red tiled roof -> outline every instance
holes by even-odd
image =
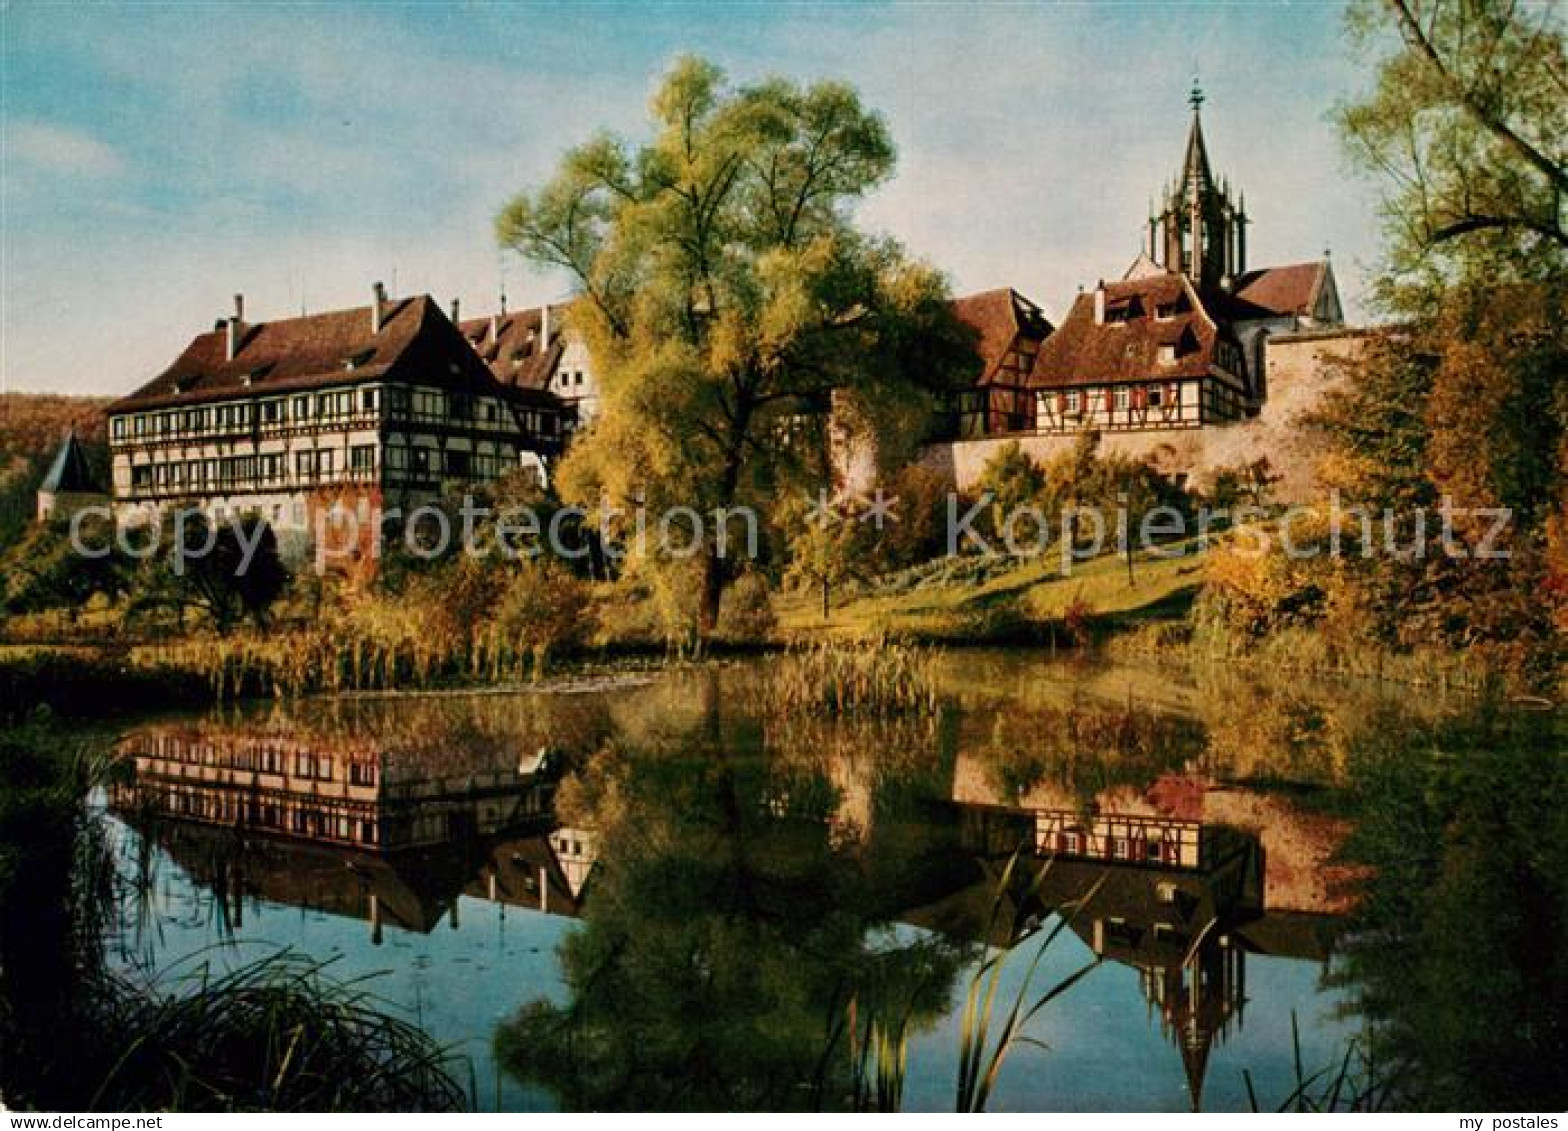
[[[494,315],[495,337],[491,337],[492,317],[464,319],[457,326],[473,348],[485,362],[495,377],[504,384],[529,389],[548,389],[560,360],[563,349],[562,331],[570,304],[550,305],[551,340],[547,349],[540,350],[543,307]]]
[[[380,380],[412,382],[479,393],[500,391],[494,377],[430,297],[423,295],[386,302],[380,334],[373,334],[369,306],[244,325],[234,360],[227,360],[225,325],[195,337],[171,366],[162,373],[106,410],[111,413]]]
[[[1003,287],[957,298],[952,301],[953,312],[960,321],[973,328],[978,335],[977,348],[983,364],[977,383],[985,383],[993,378],[1020,334],[1038,343],[1051,333],[1052,327],[1040,308],[1011,288]]]
[[[1324,260],[1259,269],[1247,272],[1238,279],[1234,290],[1236,296],[1275,315],[1297,314],[1310,315],[1316,302],[1325,268]]]
[[[1036,388],[1201,376],[1209,373],[1220,331],[1185,278],[1176,274],[1163,274],[1105,284],[1107,314],[1125,310],[1129,316],[1125,322],[1095,323],[1093,292],[1079,294],[1064,321],[1040,348],[1028,384]],[[1176,345],[1176,360],[1169,364],[1159,361],[1159,346]],[[1176,307],[1170,318],[1156,318],[1157,307]]]

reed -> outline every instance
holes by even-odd
[[[972,1113],[985,1111],[1000,1072],[1009,1053],[1020,1044],[1039,1044],[1026,1033],[1029,1025],[1047,1006],[1091,973],[1101,963],[1098,957],[1085,963],[1031,1000],[1033,984],[1044,956],[1081,910],[1092,901],[1103,881],[1097,881],[1083,896],[1056,909],[1056,923],[1041,935],[1038,925],[1014,922],[1009,929],[1007,945],[989,950],[971,975],[961,1020],[961,1043],[955,1099],[957,1112]],[[1037,934],[1041,937],[999,1027],[994,1026],[1004,967]],[[1010,857],[995,887],[985,937],[992,938],[1003,923],[1004,906],[1015,890],[1015,873],[1025,851],[1021,848]],[[1027,885],[1021,904],[1026,904],[1036,895],[1051,863],[1047,860]]]
[[[387,1004],[371,995],[363,980],[337,981],[327,973],[326,965],[282,950],[220,974],[205,962],[183,978],[172,993],[138,989],[122,981],[112,982],[103,1000],[104,1028],[117,1053],[86,1104],[90,1110],[325,1111],[451,1111],[465,1107],[465,1095],[451,1073],[452,1058],[415,1025],[394,1015]]]
[[[1316,1113],[1371,1113],[1385,1111],[1392,1105],[1396,1091],[1396,1076],[1379,1063],[1370,1051],[1370,1046],[1353,1039],[1347,1045],[1342,1058],[1309,1074],[1304,1069],[1297,1014],[1291,1011],[1294,1087],[1273,1110],[1277,1112]],[[1250,1071],[1243,1069],[1243,1075],[1251,1111],[1264,1112]]]
[[[789,651],[778,660],[762,692],[763,706],[774,715],[845,716],[874,717],[907,714],[936,714],[939,709],[933,651],[911,645],[881,640],[851,643],[832,641]]]

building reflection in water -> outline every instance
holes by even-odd
[[[1334,920],[1320,913],[1268,909],[1264,901],[1266,861],[1260,838],[1248,831],[1185,819],[1087,810],[1033,809],[959,803],[960,844],[981,857],[995,859],[1025,844],[1032,847],[1042,870],[1027,896],[1035,905],[1020,912],[1042,914],[1090,896],[1068,925],[1097,956],[1136,969],[1148,1008],[1182,1058],[1193,1110],[1201,1110],[1203,1086],[1211,1051],[1245,1023],[1248,954],[1264,954],[1326,963],[1330,954]]]
[[[222,897],[225,918],[238,929],[248,897],[367,920],[373,943],[382,942],[384,924],[427,933],[445,919],[456,928],[460,895],[567,916],[578,913],[597,856],[590,832],[556,827],[552,804],[559,770],[547,750],[522,755],[511,765],[474,764],[458,753],[444,766],[391,753],[366,740],[307,738],[198,725],[137,730],[117,747],[124,773],[110,788],[110,808],[165,849],[194,882]]]
[[[558,823],[553,804],[560,768],[545,750],[500,765],[493,754],[474,763],[454,744],[451,758],[399,757],[369,739],[287,735],[204,724],[138,730],[119,745],[126,772],[111,789],[111,807],[163,848],[195,883],[215,893],[231,926],[241,927],[247,897],[365,920],[377,945],[387,925],[427,934],[444,920],[456,929],[461,896],[557,915],[578,916],[589,896],[602,849],[595,831]],[[984,899],[999,870],[993,865],[1022,846],[1032,850],[1045,871],[1018,912],[1040,916],[1094,893],[1070,927],[1097,956],[1135,969],[1151,1014],[1182,1057],[1194,1110],[1199,1109],[1210,1052],[1245,1022],[1249,953],[1327,962],[1333,920],[1323,914],[1265,908],[1265,859],[1260,837],[1223,825],[1165,816],[1086,809],[1032,809],[943,799],[931,833],[981,867],[965,872],[938,901],[899,913],[904,922],[974,939],[981,930],[974,915],[953,912]]]

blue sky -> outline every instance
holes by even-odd
[[[0,2],[0,220],[0,378],[9,389],[123,393],[148,379],[244,292],[254,320],[363,303],[378,278],[402,292],[462,298],[465,315],[490,311],[503,278],[513,306],[561,296],[564,283],[502,258],[492,242],[492,217],[510,195],[547,177],[562,150],[602,127],[639,137],[648,95],[673,56],[688,51],[710,56],[741,82],[769,74],[847,78],[887,117],[901,153],[897,176],[862,206],[861,218],[945,270],[958,293],[1011,284],[1059,315],[1080,286],[1120,274],[1136,252],[1149,197],[1177,168],[1187,125],[1186,95],[1196,67],[1209,97],[1203,113],[1212,162],[1244,191],[1253,218],[1248,255],[1255,264],[1313,258],[1329,246],[1352,314],[1377,250],[1374,187],[1348,173],[1327,111],[1369,84],[1345,53],[1339,3],[861,4],[197,3],[96,7]]]

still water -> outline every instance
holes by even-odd
[[[519,693],[310,701],[148,722],[123,735],[108,805],[128,895],[114,950],[122,970],[167,984],[203,963],[238,964],[280,946],[325,961],[336,978],[359,978],[455,1052],[475,1103],[484,1109],[842,1107],[854,1102],[856,1049],[872,1022],[908,1040],[901,1103],[906,1110],[953,1109],[966,997],[983,957],[1006,945],[996,1025],[1020,992],[1029,1003],[1078,971],[1088,972],[1039,1013],[1000,1071],[990,1109],[1240,1110],[1284,1102],[1305,1070],[1336,1066],[1352,1043],[1411,1058],[1409,1103],[1478,1087],[1462,1077],[1479,1053],[1468,1045],[1410,1050],[1404,1009],[1464,987],[1416,985],[1401,948],[1421,948],[1434,844],[1423,843],[1433,787],[1390,772],[1383,748],[1447,726],[1464,711],[1441,702],[1399,703],[1372,691],[1281,689],[1231,676],[1181,677],[975,651],[941,659],[942,711],[933,717],[826,721],[770,716],[756,690],[771,677],[768,660]],[[1532,934],[1546,982],[1482,980],[1482,1009],[1553,1011],[1561,1001],[1561,919],[1557,938]],[[1526,741],[1507,765],[1538,805],[1563,796],[1556,738]],[[1516,860],[1490,859],[1471,880],[1495,890],[1494,868],[1531,887],[1537,931],[1561,911],[1561,890],[1518,875]],[[1561,1018],[1546,1012],[1527,1036],[1489,1052],[1537,1058],[1562,1044]],[[1513,1099],[1553,1096],[1560,1069],[1514,1075]],[[1388,801],[1368,820],[1367,789]]]

